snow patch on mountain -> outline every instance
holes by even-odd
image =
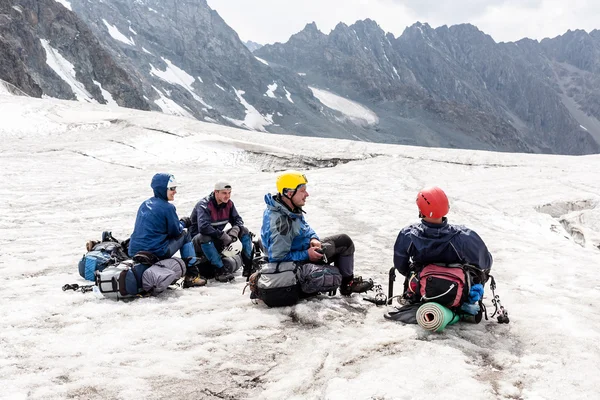
[[[191,113],[179,105],[171,99],[165,96],[165,94],[154,86],[152,87],[156,92],[159,96],[159,99],[153,101],[160,108],[163,113],[172,115],[188,117],[193,119],[194,117]]]
[[[66,8],[71,11],[72,11],[72,7],[69,1],[65,0],[55,0],[57,3],[61,4]]]
[[[117,27],[108,23],[105,19],[101,19],[107,28],[109,33],[112,38],[116,40],[131,46],[135,46],[135,43],[133,39],[124,35],[125,34],[121,33]]]
[[[261,58],[255,56],[256,59],[262,63],[268,66],[270,64],[267,61]]]
[[[265,126],[272,125],[273,123],[273,114],[268,114],[264,116],[253,106],[246,101],[242,96],[246,93],[242,90],[238,90],[234,88],[236,94],[240,102],[246,109],[246,115],[244,120],[238,120],[227,117],[223,117],[235,125],[240,127],[258,131],[266,132]]]
[[[160,58],[168,65],[164,72],[156,68],[150,63],[151,70],[150,73],[155,76],[169,83],[180,86],[187,90],[192,95],[194,99],[202,104],[209,109],[214,108],[208,104],[199,96],[195,93],[192,87],[195,80],[196,79],[183,70],[175,65],[169,60],[163,57]]]
[[[114,99],[110,92],[109,92],[103,88],[100,82],[93,80],[94,84],[99,87],[104,98],[109,106],[119,106],[115,100]]]
[[[274,84],[268,85],[268,89],[265,95],[271,98],[276,98],[274,92],[277,88],[278,84],[275,82],[272,83]]]
[[[309,86],[314,95],[322,104],[347,116],[350,121],[361,125],[365,123],[369,125],[376,125],[379,121],[378,115],[368,108],[356,102],[347,99],[325,90]]]
[[[50,45],[48,41],[44,39],[40,39],[40,41],[45,50],[47,56],[46,61],[47,65],[64,81],[70,86],[78,101],[96,102],[91,94],[86,89],[84,85],[76,79],[75,66],[67,60],[55,49]]]
[[[292,99],[291,94],[285,87],[283,88],[286,94],[286,96],[287,100],[291,103],[295,103],[294,102]]]

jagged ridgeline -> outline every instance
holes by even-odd
[[[433,28],[417,22],[397,38],[383,31],[373,20],[358,21],[352,27],[341,23],[327,36],[312,23],[286,43],[262,46],[242,40],[204,0],[103,0],[5,0],[0,3],[0,78],[33,97],[45,96],[158,111],[253,130],[401,144],[540,153],[580,154],[600,153],[600,84],[599,65],[600,33],[577,31],[540,42],[525,39],[515,43],[498,43],[472,25]]]

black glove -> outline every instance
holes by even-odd
[[[228,235],[237,239],[239,239],[240,227],[238,226],[234,226],[228,231]]]
[[[226,232],[222,232],[222,233],[219,238],[219,239],[222,243],[224,248],[228,247],[233,241],[232,237],[227,234]]]
[[[182,217],[180,220],[184,228],[187,228],[191,227],[192,223],[190,217]]]

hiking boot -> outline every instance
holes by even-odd
[[[372,289],[374,285],[373,281],[371,279],[365,280],[360,276],[352,276],[348,277],[344,277],[342,281],[342,285],[340,287],[340,293],[344,296],[349,296],[353,293],[362,293]]]
[[[226,267],[222,267],[220,268],[215,268],[215,274],[214,279],[219,282],[229,282],[234,280],[235,278],[233,274],[228,271]]]
[[[195,276],[186,276],[184,280],[183,286],[184,288],[197,287],[204,286],[207,284],[207,280],[200,276],[201,275],[197,275]]]

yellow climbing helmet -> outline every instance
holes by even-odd
[[[277,177],[276,185],[279,193],[284,194],[284,191],[289,190],[296,191],[300,185],[305,185],[308,183],[306,176],[302,172],[296,171],[287,171],[282,173]]]

